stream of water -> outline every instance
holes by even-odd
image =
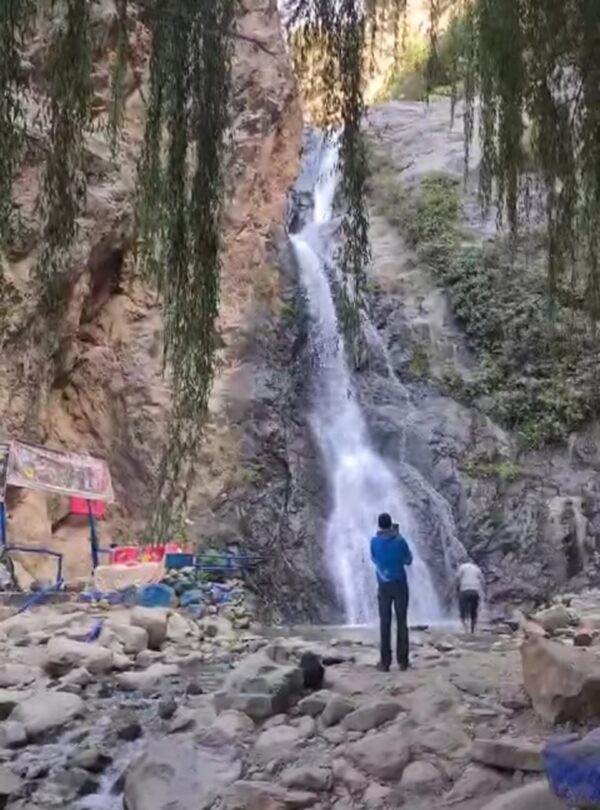
[[[315,397],[311,420],[311,426],[325,464],[332,504],[325,539],[325,560],[330,577],[336,588],[347,622],[354,625],[372,622],[376,616],[376,586],[373,567],[369,557],[369,541],[375,530],[378,513],[389,512],[411,544],[414,560],[408,576],[412,594],[408,617],[412,623],[428,622],[439,623],[445,618],[428,569],[423,558],[415,516],[407,504],[407,495],[401,483],[384,460],[373,449],[351,379],[327,266],[333,255],[334,236],[333,209],[337,178],[337,151],[335,143],[325,142],[321,146],[321,157],[313,194],[312,216],[300,232],[290,237],[297,261],[311,319],[311,348],[318,361],[315,365]]]

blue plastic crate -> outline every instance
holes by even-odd
[[[167,553],[165,556],[165,564],[167,569],[176,570],[188,567],[194,567],[196,562],[196,555],[187,553]]]

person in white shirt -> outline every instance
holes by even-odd
[[[485,590],[485,584],[482,571],[477,565],[472,562],[467,562],[459,566],[456,577],[456,582],[458,590],[459,608],[460,616],[466,633],[470,624],[471,634],[475,632],[478,618],[479,606]]]

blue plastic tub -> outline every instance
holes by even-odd
[[[600,728],[580,739],[575,735],[550,741],[543,751],[544,768],[553,792],[570,807],[575,807],[579,810],[600,810]]]
[[[188,567],[195,567],[196,555],[187,553],[167,553],[165,556],[165,564],[167,569],[174,569],[176,570]]]

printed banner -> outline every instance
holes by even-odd
[[[5,494],[7,479],[8,462],[9,454],[10,444],[6,442],[0,442],[0,502],[3,502],[5,498]]]
[[[7,484],[14,486],[45,491],[92,500],[112,502],[114,497],[109,469],[105,462],[88,455],[53,451],[47,448],[27,444],[14,440],[10,445],[8,464]]]

